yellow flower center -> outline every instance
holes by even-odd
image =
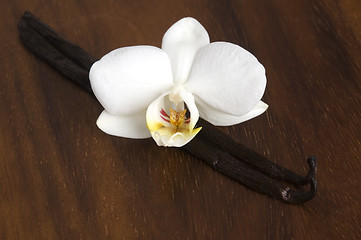
[[[172,125],[176,126],[178,128],[184,121],[185,115],[187,110],[185,108],[183,111],[179,112],[176,111],[171,108],[170,109],[170,114],[169,118]]]

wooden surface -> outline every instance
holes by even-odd
[[[90,0],[68,1],[6,0],[1,2],[0,29],[1,37],[0,58],[0,239],[361,239],[361,139],[361,2],[357,0],[272,0],[182,1],[152,0],[140,1]],[[303,205],[289,205],[254,192],[218,173],[180,149],[157,147],[152,140],[131,140],[107,136],[94,125],[102,107],[84,92],[28,52],[19,42],[16,24],[26,9],[41,18],[62,35],[98,57],[118,47],[144,44],[160,46],[162,35],[172,23],[185,16],[194,16],[208,29],[212,41],[223,40],[241,45],[256,55],[266,68],[268,83],[263,100],[270,105],[268,112],[246,123],[223,129],[246,145],[278,163],[303,175],[307,169],[305,156],[318,155],[318,172],[319,192],[313,200]]]

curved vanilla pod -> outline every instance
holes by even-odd
[[[202,128],[202,136],[206,137],[210,141],[222,149],[229,152],[232,155],[238,159],[252,166],[270,177],[293,184],[298,185],[307,184],[315,177],[316,167],[316,157],[312,156],[307,158],[309,169],[306,175],[302,176],[292,171],[282,167],[269,161],[268,159],[254,151],[246,147],[239,142],[225,134],[220,130],[208,122],[202,119],[198,123]]]
[[[246,162],[241,161],[228,152],[217,147],[217,144],[211,144],[202,137],[197,136],[189,143],[182,147],[194,156],[205,162],[216,170],[226,175],[234,180],[255,191],[288,203],[300,204],[310,200],[314,197],[317,191],[317,182],[314,177],[311,177],[307,183],[310,187],[309,191],[297,190],[293,190],[275,178],[272,178],[247,164]],[[281,168],[283,167],[277,166]]]
[[[316,164],[316,157],[312,157],[308,158],[308,163],[310,168],[307,174],[303,176],[269,161],[268,159],[249,149],[221,131],[211,124],[205,121],[200,119],[198,125],[203,127],[198,136],[182,148],[220,172],[253,190],[277,199],[290,203],[300,204],[310,200],[314,197],[317,191],[317,181],[315,180]],[[76,45],[69,42],[60,36],[48,26],[35,17],[30,12],[25,12],[18,25],[18,28],[21,40],[30,51],[53,67],[70,80],[78,85],[94,97],[90,84],[88,76],[90,67],[97,60],[88,53]],[[283,183],[287,183],[299,188],[301,185],[310,184],[310,191],[297,190],[293,190]]]

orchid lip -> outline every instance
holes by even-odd
[[[194,126],[198,119],[198,112],[192,94],[183,90],[177,91],[170,91],[162,94],[148,106],[146,116],[148,128],[153,138],[159,146],[172,146],[179,147],[185,145],[197,135],[201,128],[194,129]],[[172,96],[179,100],[175,103],[170,96],[172,92]]]

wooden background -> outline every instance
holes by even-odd
[[[0,19],[1,42],[0,47],[0,239],[361,239],[361,139],[361,2],[357,0],[228,0],[220,1],[202,0],[182,1],[80,0],[76,1],[2,0]],[[276,162],[303,175],[307,169],[305,156],[318,155],[318,172],[319,192],[312,201],[299,206],[286,204],[254,192],[220,174],[180,149],[157,147],[152,140],[132,140],[108,136],[96,127],[95,122],[102,108],[96,101],[27,51],[19,41],[16,24],[26,9],[45,21],[63,36],[99,57],[118,47],[143,44],[160,46],[163,34],[174,22],[185,16],[192,16],[199,20],[209,32],[212,41],[222,40],[239,44],[256,55],[266,68],[268,83],[263,100],[270,105],[269,111],[259,117],[239,125],[222,129],[248,146]]]

